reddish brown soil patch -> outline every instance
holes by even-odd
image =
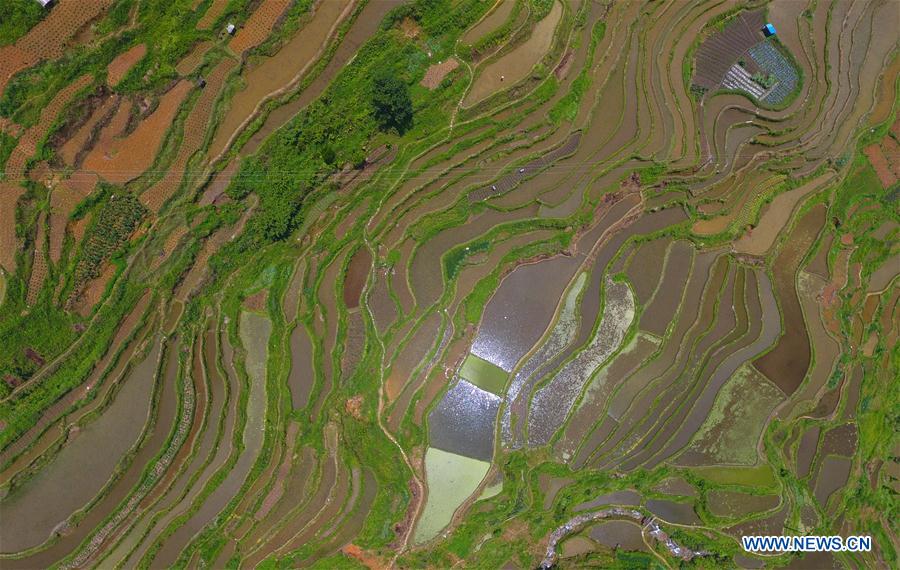
[[[9,388],[14,389],[18,387],[18,386],[22,384],[22,380],[14,375],[6,374],[3,379]]]
[[[217,65],[207,79],[207,83],[187,117],[184,124],[184,134],[176,158],[159,181],[140,196],[141,202],[154,213],[158,213],[161,208],[178,190],[191,157],[201,148],[213,110],[214,104],[228,74],[237,63],[231,59],[225,59]]]
[[[428,69],[420,84],[428,89],[432,90],[438,87],[445,77],[459,66],[459,62],[453,57],[443,62],[431,65]]]
[[[46,278],[48,269],[44,249],[46,238],[46,213],[42,211],[38,219],[31,274],[29,279],[26,297],[26,303],[29,307],[35,303]]]
[[[261,312],[265,311],[268,292],[268,289],[264,289],[245,298],[243,302],[243,307],[248,310],[253,311]]]
[[[409,39],[413,39],[417,37],[421,34],[421,28],[416,21],[411,18],[407,17],[402,20],[399,27],[405,37]]]
[[[147,46],[144,44],[138,44],[127,51],[121,54],[111,61],[107,68],[107,83],[112,87],[117,86],[125,76],[147,53]]]
[[[6,165],[6,174],[8,179],[14,180],[21,177],[24,173],[27,160],[35,154],[39,142],[44,138],[59,114],[71,100],[77,92],[91,84],[92,78],[89,74],[80,77],[57,93],[47,106],[42,111],[39,121],[22,135],[10,156]]]
[[[849,234],[844,234],[842,235],[840,240],[842,245],[849,246],[853,245],[854,241],[853,235],[848,233]]]
[[[352,543],[342,547],[341,552],[345,555],[353,558],[371,570],[380,570],[388,568],[390,566],[376,555]]]
[[[24,352],[26,357],[39,367],[45,365],[45,359],[36,351],[32,347],[27,347]]]
[[[214,0],[204,14],[197,23],[196,28],[198,30],[206,30],[210,28],[224,11],[228,3],[228,0]]]
[[[900,178],[900,145],[891,136],[886,136],[882,141],[882,149],[891,167],[891,171],[895,177]]]
[[[145,172],[153,162],[161,146],[166,134],[182,103],[192,87],[192,82],[182,80],[162,96],[156,110],[138,124],[134,131],[126,137],[113,140],[107,149],[98,145],[85,159],[83,167],[87,170],[92,170],[111,183],[124,184],[136,178]]]
[[[62,181],[52,192],[50,198],[50,208],[49,255],[52,263],[58,263],[61,257],[67,222],[76,205],[90,194],[98,183],[98,177],[91,173],[85,173],[75,172],[71,178]]]
[[[104,12],[113,0],[93,0],[86,2],[79,0],[58,0],[47,16],[13,45],[0,48],[0,94],[4,91],[7,83],[13,75],[43,60],[61,57],[65,46],[83,26]]]
[[[213,47],[213,42],[209,41],[205,41],[198,44],[191,53],[184,57],[176,66],[176,71],[183,76],[193,73],[201,63],[205,54]]]
[[[888,162],[880,146],[875,144],[865,147],[864,152],[869,160],[882,184],[883,188],[888,188],[896,182],[897,178],[892,171]]]
[[[6,182],[0,181],[0,265],[10,274],[15,273],[15,255],[18,248],[18,242],[16,236],[16,223],[15,218],[17,201],[25,192],[25,188]]]
[[[235,53],[240,55],[249,50],[261,44],[271,33],[278,20],[290,4],[290,0],[265,0],[250,17],[229,43],[229,48]]]
[[[116,266],[108,262],[99,276],[90,281],[82,293],[73,304],[72,308],[82,316],[85,317],[89,316],[95,305],[101,300],[106,289],[109,283],[115,274]]]
[[[115,107],[118,102],[118,97],[111,97],[104,100],[102,104],[94,110],[86,122],[76,130],[75,134],[60,147],[59,151],[59,155],[68,166],[75,166],[79,154],[84,150],[97,126],[103,121],[107,119]]]
[[[363,395],[357,395],[345,401],[345,412],[355,419],[359,421],[363,419],[362,413]]]

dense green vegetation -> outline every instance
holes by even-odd
[[[385,73],[380,73],[375,77],[372,87],[372,107],[375,118],[382,130],[394,129],[401,135],[407,131],[412,125],[413,113],[412,104],[407,85],[396,76]]]
[[[23,0],[0,0],[0,13],[2,17],[0,21],[0,46],[8,45],[13,43],[41,20],[46,11],[35,1]]]

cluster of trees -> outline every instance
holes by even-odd
[[[118,189],[107,188],[108,195],[95,220],[88,229],[74,275],[74,288],[76,292],[87,281],[99,275],[101,264],[119,251],[136,229],[148,211],[132,193]]]

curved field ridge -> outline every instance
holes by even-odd
[[[622,2],[567,0],[235,0],[55,2],[48,8],[22,0],[0,17],[0,391],[0,568],[770,568],[897,567],[892,509],[899,488],[894,426],[900,309],[900,157],[900,65],[896,3],[882,0],[641,0]],[[872,535],[872,552],[766,554],[744,551],[741,535]]]

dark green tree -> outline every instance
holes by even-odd
[[[412,126],[413,112],[412,103],[406,83],[391,73],[382,73],[375,77],[372,88],[372,99],[373,113],[377,122],[382,130],[396,129],[398,133],[402,134]]]

